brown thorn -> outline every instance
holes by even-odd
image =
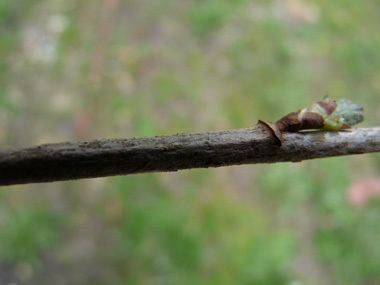
[[[271,122],[267,122],[260,120],[259,119],[258,123],[262,124],[269,128],[277,139],[279,143],[280,146],[284,145],[283,144],[282,136],[282,132],[279,129],[277,125]]]

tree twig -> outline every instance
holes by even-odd
[[[215,167],[244,164],[286,162],[286,161],[297,162],[308,159],[375,152],[380,151],[380,128],[365,128],[342,132],[325,132],[317,131],[293,133],[283,133],[282,139],[283,145],[279,147],[278,140],[270,129],[264,124],[258,124],[250,128],[200,133],[189,133],[164,136],[115,139],[99,139],[91,141],[56,143],[24,148],[18,148],[0,151],[0,185],[5,185],[68,180],[161,171],[176,171],[182,169]]]

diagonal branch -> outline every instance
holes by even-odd
[[[189,133],[164,136],[115,139],[99,139],[86,142],[69,142],[53,144],[47,144],[31,147],[0,150],[0,185],[6,185],[57,181],[109,176],[161,171],[176,171],[182,169],[215,167],[244,164],[285,162],[289,161],[296,162],[309,159],[374,152],[380,152],[380,128],[370,128],[354,129],[349,132],[313,132],[283,133],[283,146],[278,146],[278,140],[267,126],[263,124],[258,124],[250,128],[200,133]]]

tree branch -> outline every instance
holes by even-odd
[[[365,128],[342,132],[316,132],[283,133],[283,145],[279,146],[278,140],[270,129],[265,124],[258,124],[250,128],[200,133],[189,133],[164,136],[115,139],[99,139],[91,141],[50,144],[24,148],[18,148],[0,151],[0,185],[6,185],[57,181],[161,171],[176,171],[182,169],[215,167],[244,164],[284,162],[288,161],[297,162],[308,159],[375,152],[380,151],[380,128]]]

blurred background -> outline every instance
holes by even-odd
[[[258,119],[273,121],[321,99],[326,94],[335,99],[348,98],[364,107],[366,120],[361,127],[377,126],[380,118],[380,1],[275,0],[269,1],[234,0],[197,0],[179,1],[157,0],[0,0],[0,148],[66,141],[161,135],[183,132],[198,132],[248,127],[255,124]],[[380,157],[377,153],[292,163],[187,170],[174,173],[159,173],[7,187],[0,188],[0,284],[334,284],[380,284]]]

